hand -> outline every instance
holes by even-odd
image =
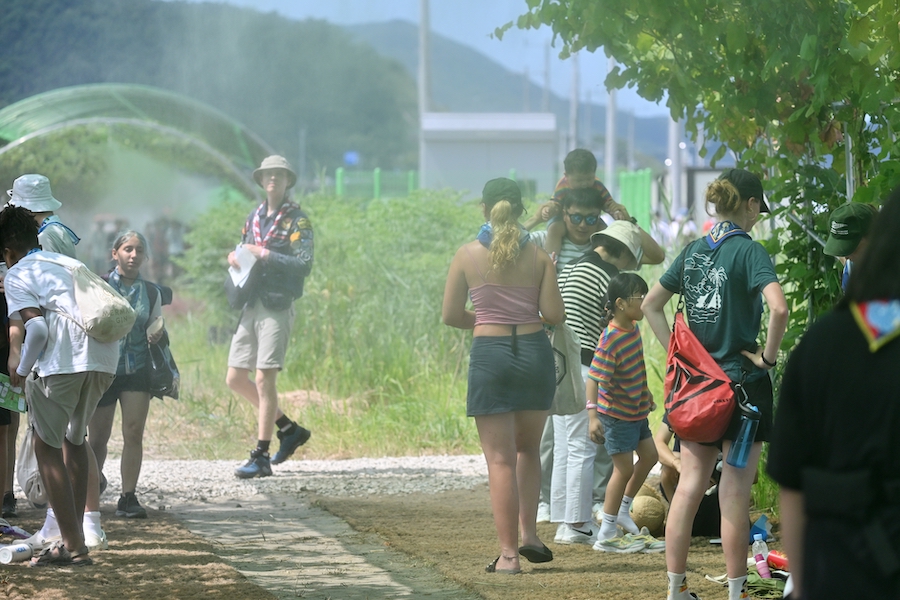
[[[761,369],[768,370],[774,367],[775,364],[766,364],[763,360],[764,347],[759,347],[754,354],[742,349],[741,354],[747,358],[756,366]],[[770,360],[770,362],[774,363],[776,360]]]
[[[597,444],[603,444],[605,441],[604,429],[602,424],[598,418],[591,421],[589,425],[589,436],[592,441]]]
[[[560,209],[560,203],[551,200],[544,204],[540,208],[540,216],[542,221],[547,221],[558,214]]]
[[[680,474],[682,469],[681,466],[681,461],[680,456],[675,456],[675,457],[672,462],[672,465],[676,472]]]
[[[159,331],[153,334],[148,334],[148,342],[151,344],[157,344],[163,336],[165,330],[164,328]]]
[[[227,258],[228,264],[236,269],[240,270],[240,266],[236,259],[236,253],[233,251],[228,254]]]
[[[267,251],[261,246],[253,244],[244,244],[243,248],[249,251],[256,259],[261,259]]]
[[[610,202],[607,210],[610,215],[617,220],[626,220],[630,221],[631,217],[628,212],[624,205],[619,204],[613,201],[614,202]]]
[[[20,388],[24,390],[25,381],[27,377],[20,376],[15,369],[10,369],[10,383],[12,387],[16,388]],[[16,368],[18,365],[17,361]]]
[[[552,263],[553,261],[554,267],[557,263],[558,259],[558,253],[556,252],[551,252],[549,256],[550,256]]]

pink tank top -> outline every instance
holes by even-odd
[[[538,310],[538,305],[540,290],[538,286],[534,285],[535,275],[537,246],[535,246],[535,259],[533,264],[532,285],[528,286],[513,286],[485,282],[478,286],[470,289],[470,294],[476,313],[475,325],[490,324],[496,324],[515,325],[537,323],[541,322]],[[466,249],[483,281],[486,279],[468,249]]]

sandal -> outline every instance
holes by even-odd
[[[522,546],[518,549],[519,553],[527,560],[532,563],[543,563],[553,561],[553,553],[549,548],[542,544],[540,547],[536,546]]]
[[[30,566],[34,567],[55,566],[85,566],[93,564],[92,560],[88,555],[88,550],[72,554],[64,545],[61,541],[57,541],[41,551],[38,555],[33,557],[30,562]]]
[[[513,575],[521,573],[521,569],[498,569],[496,566],[501,557],[499,555],[495,560],[485,567],[485,571],[489,573],[497,573]]]

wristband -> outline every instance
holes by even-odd
[[[774,362],[770,362],[765,358],[764,353],[761,353],[761,359],[764,364],[771,368],[774,368],[777,364],[777,358]]]

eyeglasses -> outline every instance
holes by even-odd
[[[580,225],[584,221],[588,226],[592,226],[596,224],[600,219],[600,215],[586,215],[567,213],[566,214],[574,225]]]

